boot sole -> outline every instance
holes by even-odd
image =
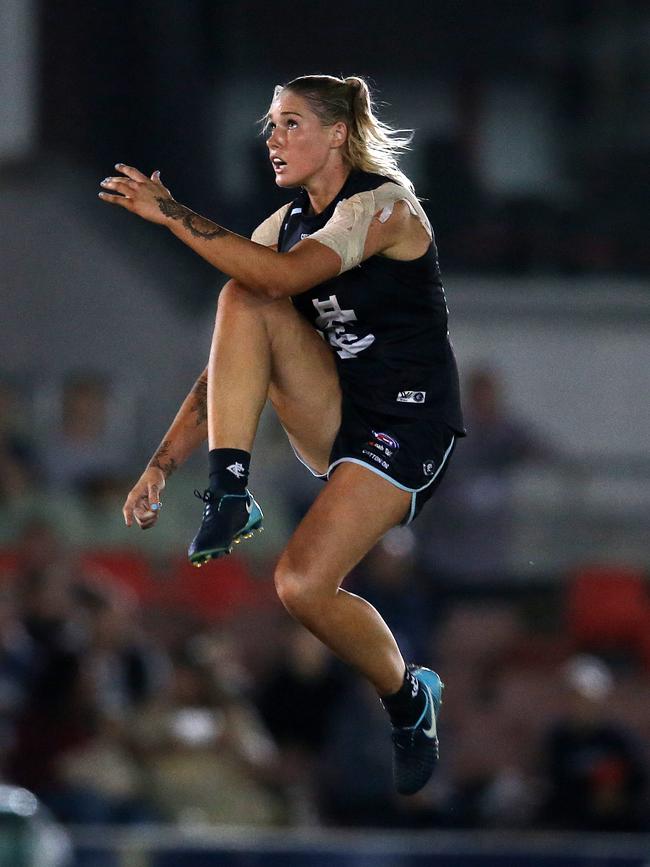
[[[231,554],[234,546],[240,544],[242,540],[250,539],[257,533],[263,532],[262,519],[250,526],[246,526],[241,532],[234,537],[231,544],[227,547],[208,549],[197,552],[189,558],[191,563],[198,568],[211,560],[220,558]]]

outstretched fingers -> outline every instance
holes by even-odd
[[[147,176],[134,167],[129,166],[122,163],[117,163],[115,166],[116,170],[127,176],[129,178],[135,181],[141,182],[145,182],[149,180]]]
[[[137,192],[139,186],[144,182],[149,181],[149,178],[137,169],[118,162],[115,166],[116,170],[122,173],[122,176],[108,177],[104,179],[100,185],[105,189],[99,193],[99,197],[103,200],[129,208],[132,194]],[[111,190],[118,194],[114,195],[104,191]]]
[[[127,178],[113,177],[107,177],[100,184],[105,190],[98,195],[104,200],[127,206],[128,204],[126,200],[130,200],[137,189],[137,183]],[[113,190],[117,195],[106,194],[106,190]]]
[[[154,223],[163,224],[167,222],[169,217],[160,203],[166,199],[172,199],[171,193],[162,183],[160,179],[160,173],[157,169],[150,178],[135,168],[118,162],[115,167],[120,175],[105,178],[101,183],[102,190],[99,194],[100,199],[109,203],[120,206],[141,217]]]
[[[112,195],[103,191],[98,194],[98,197],[102,200],[129,209],[132,207],[132,200],[124,195]]]

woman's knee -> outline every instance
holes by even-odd
[[[254,298],[253,293],[243,284],[233,279],[229,279],[224,285],[219,293],[217,305],[217,314],[222,316],[234,311],[249,307]]]
[[[216,316],[217,322],[232,318],[255,317],[266,323],[269,317],[274,314],[280,302],[265,298],[255,293],[244,284],[234,279],[229,279],[221,290],[218,298]]]
[[[312,614],[316,612],[327,596],[327,593],[319,582],[309,575],[308,570],[297,569],[290,564],[286,558],[281,558],[275,570],[274,579],[277,593],[286,610],[298,620],[308,619]]]

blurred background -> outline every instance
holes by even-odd
[[[650,226],[650,6],[641,0],[354,2],[343,5],[204,0],[0,1],[0,866],[185,867],[263,865],[341,867],[650,865],[650,605],[647,579],[650,566]],[[469,427],[442,488],[412,528],[393,531],[346,583],[381,609],[408,657],[437,668],[446,682],[441,763],[430,785],[414,799],[397,798],[391,787],[389,733],[376,697],[286,616],[272,589],[273,561],[318,489],[266,415],[254,454],[252,487],[267,513],[266,532],[225,561],[195,571],[183,558],[202,511],[191,492],[205,483],[205,454],[199,454],[171,478],[159,526],[146,533],[122,525],[121,504],[206,361],[218,292],[225,279],[160,229],[98,201],[98,183],[118,160],[161,174],[177,200],[245,235],[289,197],[275,188],[258,125],[277,84],[311,72],[367,76],[384,120],[417,133],[404,163],[436,231]]]

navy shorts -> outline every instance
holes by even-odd
[[[445,473],[455,446],[457,434],[443,422],[392,416],[361,407],[343,398],[342,422],[332,447],[327,474],[319,474],[313,471],[297,453],[298,458],[318,479],[327,480],[338,465],[344,462],[356,463],[365,466],[400,489],[411,493],[411,505],[402,525],[411,523],[439,485]]]

